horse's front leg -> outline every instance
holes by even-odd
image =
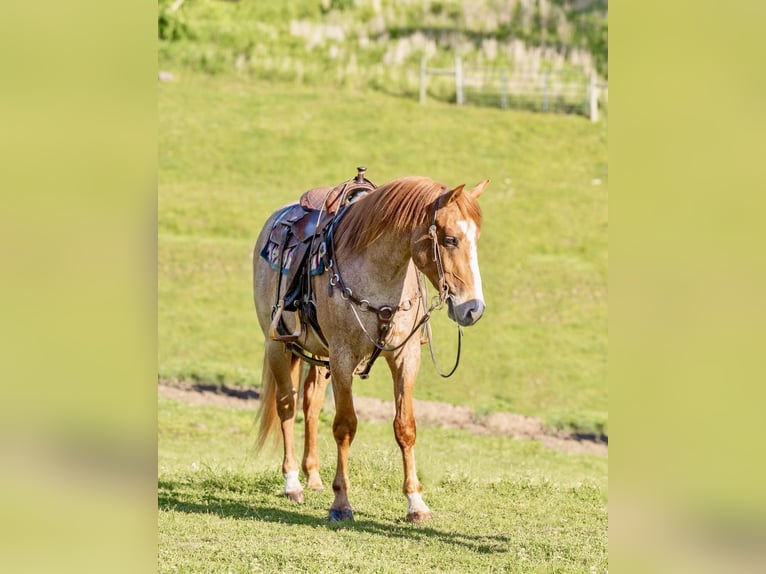
[[[403,490],[408,500],[407,520],[416,522],[432,519],[432,514],[422,497],[422,487],[417,476],[415,460],[414,447],[416,440],[416,426],[413,409],[413,390],[420,364],[420,349],[417,338],[407,345],[395,355],[385,355],[393,377],[396,412],[393,425],[396,439],[402,453],[404,472],[404,479]]]
[[[332,383],[335,402],[336,412],[333,424],[333,432],[337,447],[337,460],[336,473],[332,484],[335,495],[334,501],[329,512],[329,521],[353,520],[353,511],[348,498],[348,491],[350,487],[348,472],[348,461],[349,449],[355,435],[357,427],[357,418],[353,402],[352,390],[353,370],[355,366],[349,361],[347,356],[339,361],[331,361]]]
[[[305,432],[304,453],[302,463],[302,468],[307,478],[307,484],[313,491],[320,491],[324,488],[319,472],[318,439],[318,419],[324,402],[327,383],[326,370],[322,367],[310,365],[304,385],[303,409],[305,420]]]

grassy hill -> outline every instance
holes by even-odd
[[[474,183],[488,176],[493,180],[482,199],[485,218],[479,250],[487,307],[484,319],[465,332],[461,368],[450,380],[437,377],[425,356],[415,397],[469,405],[481,412],[510,411],[543,417],[550,425],[603,431],[607,423],[607,253],[608,217],[607,125],[593,124],[580,117],[547,115],[433,103],[426,105],[369,90],[328,86],[318,88],[231,75],[210,76],[180,69],[175,81],[159,85],[159,360],[161,376],[258,385],[263,347],[251,301],[251,247],[267,215],[311,186],[335,184],[354,175],[356,165],[368,165],[368,177],[379,184],[402,175],[426,175],[449,184]],[[354,383],[357,394],[391,399],[391,383],[383,363],[379,363],[368,381]],[[438,355],[445,364],[454,358],[454,327],[442,313],[434,326]]]

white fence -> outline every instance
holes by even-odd
[[[599,121],[599,101],[602,89],[606,90],[607,85],[596,80],[595,76],[588,77],[584,72],[577,70],[529,72],[518,70],[510,71],[504,68],[478,68],[464,69],[460,58],[456,58],[453,68],[443,69],[427,67],[426,58],[422,58],[420,69],[419,102],[424,104],[427,98],[429,76],[445,76],[454,78],[455,102],[460,105],[470,102],[486,105],[496,105],[502,108],[520,108],[545,112],[578,113],[588,116],[593,121]]]

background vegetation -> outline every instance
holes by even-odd
[[[400,95],[415,95],[418,88],[418,69],[421,56],[426,56],[431,67],[451,67],[456,54],[462,57],[466,68],[523,70],[533,72],[541,70],[580,70],[587,76],[594,72],[604,79],[608,78],[607,7],[606,0],[477,0],[469,2],[450,0],[305,0],[276,2],[196,0],[159,0],[160,65],[171,68],[179,66],[215,74],[233,71],[251,76],[314,85],[330,82],[342,85],[365,86]],[[454,101],[454,91],[448,83],[432,82],[429,88],[432,96]]]

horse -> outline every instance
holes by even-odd
[[[305,443],[301,467],[309,489],[323,491],[317,448],[318,419],[330,377],[336,410],[332,427],[337,449],[336,471],[333,482],[334,500],[329,511],[329,521],[354,520],[349,495],[349,449],[358,428],[352,393],[352,379],[364,363],[368,369],[378,355],[384,357],[393,379],[395,407],[393,430],[402,455],[404,471],[403,491],[408,501],[406,520],[413,522],[429,520],[433,514],[423,499],[415,462],[416,425],[413,410],[413,390],[420,365],[421,333],[432,311],[447,301],[448,317],[460,326],[474,325],[483,315],[485,308],[477,253],[482,217],[477,199],[488,185],[488,178],[467,191],[464,184],[450,188],[427,177],[403,177],[386,183],[348,204],[333,222],[318,248],[327,263],[325,271],[310,277],[315,320],[301,331],[299,313],[282,313],[287,330],[301,332],[290,344],[272,338],[276,305],[271,305],[281,275],[260,255],[282,210],[269,216],[255,244],[253,256],[253,296],[259,324],[264,333],[265,347],[256,447],[260,449],[280,424],[283,441],[284,495],[293,502],[304,502],[304,491],[300,481],[293,434],[300,384],[301,365],[305,359],[311,360],[303,385],[303,409],[305,420]],[[439,296],[428,310],[422,275],[438,290]]]

